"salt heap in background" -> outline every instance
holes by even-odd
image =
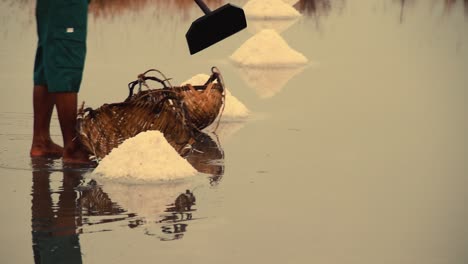
[[[292,7],[281,0],[252,0],[243,6],[244,12],[249,19],[288,19],[295,18],[301,16],[299,12]]]
[[[265,29],[273,29],[277,31],[277,32],[281,32],[285,30],[295,23],[299,18],[301,14],[289,5],[280,0],[252,0],[246,4],[243,8],[245,12],[248,19],[248,25],[247,30],[254,34]],[[295,0],[296,2],[299,0]]]
[[[230,59],[237,64],[241,66],[271,68],[295,67],[304,65],[309,62],[305,56],[291,48],[276,31],[270,29],[266,29],[261,31],[249,39],[231,55]]]
[[[146,131],[126,140],[116,148],[115,148],[105,157],[102,160],[94,171],[97,174],[101,174],[104,178],[113,179],[125,179],[151,181],[164,180],[170,180],[195,175],[197,171],[184,159],[183,159],[167,141],[161,132],[157,131]]]
[[[234,118],[244,118],[248,116],[249,112],[248,108],[235,97],[231,94],[229,90],[226,89],[225,105],[223,113],[223,117]],[[187,80],[180,85],[184,85],[188,83],[194,85],[202,85],[208,80],[210,76],[206,74],[198,74]]]

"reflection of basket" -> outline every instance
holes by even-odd
[[[193,132],[211,124],[217,117],[224,100],[224,88],[219,73],[214,71],[212,75],[205,85],[194,87],[190,85],[179,87],[166,87],[167,78],[163,80],[150,76],[144,76],[148,72],[157,70],[150,70],[138,76],[138,80],[129,84],[130,94],[124,102],[111,104],[105,104],[95,110],[81,107],[78,114],[78,133],[84,146],[98,158],[102,158],[114,148],[127,139],[147,130],[158,130],[162,132],[168,141],[179,153],[186,144],[194,143]],[[165,88],[141,90],[142,85],[148,87],[145,80],[153,80],[162,83]],[[139,83],[139,91],[134,94],[133,90]],[[217,79],[219,84],[212,82]]]
[[[117,215],[126,212],[125,209],[121,208],[116,204],[112,201],[106,193],[102,191],[101,187],[95,185],[97,184],[93,181],[88,185],[89,189],[82,191],[80,196],[77,201],[79,207],[82,214],[86,216],[101,215]]]
[[[203,173],[210,174],[214,177],[222,177],[224,173],[224,154],[223,150],[220,145],[211,138],[208,134],[202,133],[195,133],[195,141],[192,145],[190,152],[185,156],[186,160],[198,171]]]

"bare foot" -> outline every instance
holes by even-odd
[[[60,146],[56,144],[51,140],[46,140],[48,141],[38,142],[33,142],[30,151],[30,157],[45,157],[58,158],[62,157],[64,149]]]
[[[82,146],[77,144],[77,145],[71,147],[64,150],[63,155],[63,161],[64,163],[75,164],[92,164],[93,162],[89,159],[90,155],[91,154],[87,151]]]

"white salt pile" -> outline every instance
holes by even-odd
[[[234,118],[244,118],[249,115],[249,111],[246,106],[235,97],[231,93],[227,88],[226,91],[226,98],[225,107],[223,113],[223,117]],[[187,80],[180,85],[183,85],[189,83],[193,85],[202,85],[209,79],[209,75],[203,74],[198,74]]]
[[[94,173],[100,174],[105,178],[140,180],[151,181],[164,180],[168,180],[186,177],[196,174],[196,170],[184,159],[183,159],[167,141],[161,132],[156,131],[143,132],[132,138],[125,140],[121,145],[114,149],[105,157],[102,160],[94,171]]]
[[[299,12],[292,7],[281,0],[252,0],[245,4],[243,8],[245,13],[248,18],[255,19],[288,19],[295,18],[301,16]]]
[[[305,56],[291,48],[276,31],[270,29],[266,29],[261,31],[249,39],[231,55],[230,59],[235,63],[241,66],[270,68],[293,67],[299,66],[307,64],[308,60]]]

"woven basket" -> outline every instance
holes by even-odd
[[[78,135],[83,144],[97,159],[101,159],[125,140],[135,136],[141,132],[149,130],[158,130],[162,132],[169,143],[181,154],[187,144],[195,143],[195,132],[206,127],[215,121],[224,103],[224,87],[219,73],[214,72],[205,85],[201,86],[195,86],[187,85],[179,87],[169,87],[165,84],[169,79],[162,80],[152,76],[146,76],[146,73],[158,70],[151,70],[139,75],[137,80],[129,84],[129,95],[124,102],[103,105],[96,109],[84,108],[84,103],[78,113]],[[146,82],[148,80],[158,81],[163,84],[164,88],[150,89]],[[139,85],[139,91],[134,93],[135,85]],[[146,86],[148,90],[142,90],[142,86]],[[217,79],[219,83],[212,83]]]
[[[223,79],[219,71],[216,67],[212,67],[212,74],[205,83],[204,85],[194,85],[188,84],[181,86],[174,86],[170,85],[169,80],[160,72],[154,69],[149,70],[144,73],[139,75],[137,80],[130,83],[129,86],[129,95],[126,101],[129,102],[136,100],[154,90],[141,91],[143,85],[149,88],[147,81],[149,80],[158,82],[163,85],[163,88],[157,90],[172,91],[182,100],[185,112],[185,116],[189,122],[199,129],[202,130],[214,122],[222,110],[225,99],[225,92]],[[155,76],[147,76],[151,72],[156,72],[162,75],[164,79],[160,79]],[[133,90],[138,83],[140,86],[139,93],[133,95]],[[169,86],[165,83],[169,83]]]

